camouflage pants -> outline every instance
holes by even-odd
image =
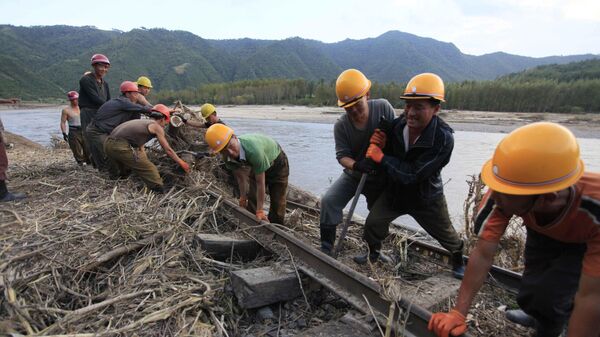
[[[153,190],[162,190],[163,185],[163,181],[156,167],[148,158],[145,152],[136,147],[131,146],[127,141],[108,138],[105,143],[104,151],[105,151],[109,161],[109,171],[111,178],[116,179],[127,176],[132,172],[139,176],[143,180],[147,187]]]

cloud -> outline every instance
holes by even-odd
[[[600,22],[600,3],[596,0],[568,0],[564,6],[563,11],[564,17],[570,20],[582,20],[594,22]],[[596,33],[600,33],[600,32],[596,31]]]

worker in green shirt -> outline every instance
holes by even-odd
[[[239,205],[255,213],[258,220],[263,220],[284,225],[289,169],[287,156],[276,141],[264,134],[249,134],[236,136],[231,128],[223,124],[214,124],[207,129],[205,139],[211,149],[215,152],[221,152],[226,160],[226,166],[234,171],[240,192]],[[270,201],[269,215],[265,215],[264,208],[264,202],[267,186],[269,191]],[[249,174],[247,168],[251,169]]]

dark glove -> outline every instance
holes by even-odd
[[[194,156],[196,159],[201,159],[205,157],[210,156],[210,153],[206,152],[196,152],[195,151]]]
[[[384,133],[390,135],[393,129],[393,123],[382,116],[380,120],[377,128],[384,132]]]
[[[63,135],[63,139],[67,142],[69,141],[69,137],[67,133],[63,132],[62,135]]]
[[[359,161],[356,161],[353,165],[353,171],[357,171],[363,173],[371,174],[375,172],[376,171],[376,167],[375,163],[371,160],[367,158],[364,159]]]

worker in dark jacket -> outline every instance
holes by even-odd
[[[382,130],[377,130],[372,137],[367,156],[380,165],[387,173],[389,181],[383,194],[377,199],[366,220],[364,237],[369,247],[369,253],[355,258],[356,263],[365,263],[369,260],[375,261],[379,258],[382,241],[388,236],[390,222],[404,214],[410,215],[434,238],[452,254],[451,259],[454,277],[461,278],[464,273],[463,243],[453,226],[449,216],[440,171],[449,162],[454,144],[453,131],[437,114],[440,109],[440,103],[444,101],[444,84],[440,77],[431,73],[423,73],[412,78],[408,84],[402,97],[406,102],[407,106],[404,113],[393,122],[391,134],[387,136]]]
[[[275,140],[263,134],[249,134],[236,136],[231,128],[223,124],[218,123],[209,127],[206,132],[205,139],[210,148],[216,153],[221,152],[227,160],[226,164],[228,168],[232,169],[237,181],[240,192],[239,205],[255,213],[258,220],[265,220],[273,223],[284,224],[289,171],[289,164],[286,154]],[[263,210],[267,187],[270,198],[270,207],[268,217]]]
[[[105,143],[105,150],[110,162],[110,170],[111,178],[115,179],[128,176],[131,170],[139,176],[150,190],[161,193],[163,192],[163,181],[156,167],[148,158],[143,145],[155,137],[161,146],[169,157],[179,164],[187,174],[190,170],[189,165],[179,157],[171,147],[165,137],[164,128],[169,122],[170,118],[170,109],[161,103],[151,108],[150,118],[142,120],[138,119],[125,122],[115,128],[108,137]]]
[[[108,164],[104,150],[104,143],[109,134],[119,125],[130,120],[140,119],[141,114],[149,114],[153,106],[144,106],[137,103],[141,94],[138,93],[138,88],[136,83],[129,81],[125,81],[120,85],[121,96],[110,100],[101,106],[93,120],[87,129],[88,138],[92,156],[98,170],[108,170]]]
[[[111,99],[108,83],[104,79],[110,67],[110,61],[104,54],[94,54],[91,59],[91,64],[93,68],[93,72],[87,72],[81,78],[79,82],[79,98],[78,102],[80,110],[81,125],[84,141],[84,145],[87,149],[87,152],[90,153],[90,148],[87,139],[86,130],[88,125],[91,121],[102,104]]]

